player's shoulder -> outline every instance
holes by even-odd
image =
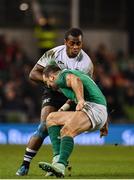
[[[59,53],[63,51],[65,49],[65,45],[62,45],[58,46],[52,49],[55,53]]]
[[[82,49],[81,48],[81,53],[83,56],[84,57],[89,58],[90,59],[89,55]]]
[[[62,46],[57,46],[51,49],[46,52],[45,51],[44,57],[51,58],[49,57],[53,58],[56,58],[59,54],[61,52],[65,49],[65,45],[60,45]]]
[[[52,49],[54,56],[55,59],[61,55],[65,50],[65,45],[62,45],[58,46]]]
[[[80,60],[78,61],[82,61],[83,63],[83,61],[89,64],[92,62],[90,57],[89,56],[85,51],[81,49],[78,59]]]

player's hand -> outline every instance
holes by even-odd
[[[85,100],[83,99],[81,100],[79,100],[76,107],[76,111],[81,111],[83,109],[85,102]]]
[[[106,122],[104,126],[100,129],[100,138],[104,136],[107,136],[108,134],[108,122]]]

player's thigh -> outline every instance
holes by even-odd
[[[48,115],[47,120],[47,125],[48,127],[54,125],[64,125],[70,118],[71,120],[71,117],[74,112],[70,111],[61,111],[59,112],[53,112]]]
[[[65,126],[63,128],[63,132],[65,128],[66,129],[68,130],[66,131],[75,132],[76,134],[76,135],[80,133],[88,130],[91,129],[92,125],[90,120],[89,118],[84,112],[80,111],[70,111],[66,112],[62,111],[64,112],[56,112],[50,113],[48,117],[47,118],[47,126],[49,127],[55,125],[61,125]]]
[[[80,111],[76,111],[70,116],[70,120],[69,118],[68,121],[67,120],[64,126],[64,128],[66,128],[70,129],[70,130],[73,134],[73,136],[75,136],[85,131],[87,131],[91,129],[92,128],[92,124],[89,118],[84,112]]]

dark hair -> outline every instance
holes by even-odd
[[[64,38],[67,40],[69,35],[71,35],[75,37],[77,37],[81,35],[83,38],[83,34],[82,31],[78,28],[73,28],[69,29],[69,30],[65,32],[65,34]]]
[[[52,73],[54,73],[61,70],[58,66],[54,65],[49,65],[45,67],[43,71],[43,73],[46,77],[50,77],[48,76]]]

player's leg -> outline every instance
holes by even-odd
[[[33,158],[37,153],[42,144],[44,139],[48,136],[48,134],[46,126],[46,119],[49,113],[55,111],[56,111],[65,103],[67,99],[61,94],[57,92],[54,92],[49,89],[46,89],[43,96],[43,100],[41,114],[41,122],[38,127],[38,128],[30,139],[27,147],[25,153],[22,165],[20,167],[16,173],[16,175],[21,175],[19,176],[26,175],[28,172],[30,163]]]
[[[74,144],[73,137],[85,131],[90,129],[92,126],[92,125],[89,119],[85,113],[83,112],[78,111],[76,112],[58,112],[52,113],[48,116],[47,121],[49,135],[53,146],[54,153],[55,153],[57,149],[56,145],[58,140],[58,137],[55,136],[55,131],[58,131],[59,135],[57,136],[61,135],[60,152],[60,156],[58,162],[54,164],[50,168],[48,164],[44,164],[44,167],[42,162],[41,166],[45,168],[51,169],[55,174],[57,176],[64,176],[65,171],[65,167],[67,166],[68,157],[69,158],[72,152]],[[63,127],[60,131],[57,127],[58,127],[58,125],[63,125]],[[58,175],[55,172],[56,172],[57,169]],[[61,172],[61,174],[58,173]]]
[[[60,132],[61,136],[60,154],[60,155],[58,163],[62,163],[62,164],[66,165],[67,161],[71,154],[74,146],[74,143],[73,138],[79,134],[86,131],[91,129],[92,128],[92,124],[89,118],[85,113],[80,111],[75,111],[77,112],[71,113],[70,119],[66,121],[65,125],[63,127]]]
[[[39,125],[37,129],[30,139],[26,148],[25,153],[24,155],[22,164],[16,173],[16,175],[23,176],[23,175],[27,175],[29,170],[29,168],[31,161],[33,158],[37,153],[42,144],[44,139],[48,136],[48,132],[46,127],[46,123],[45,120],[50,112],[56,111],[56,108],[52,106],[44,106],[41,111],[41,119],[42,119],[40,124]]]
[[[54,163],[53,161],[52,166],[53,168],[53,166],[57,161],[58,163],[59,158],[60,150],[60,131],[66,120],[67,119],[66,116],[64,116],[65,113],[63,112],[53,112],[55,113],[51,113],[47,118],[47,119],[51,119],[53,121],[52,125],[49,129],[50,137],[52,143],[53,149],[53,155],[54,159],[55,157],[59,157],[58,158]],[[48,164],[49,165],[51,166],[51,164],[43,162],[39,162],[39,167],[46,171],[50,172],[46,174],[48,174],[52,172],[52,173],[55,171],[51,170],[53,171],[49,170],[51,169],[51,167],[48,167],[48,169],[46,169]],[[69,112],[68,112],[66,112],[66,114],[68,115],[68,119],[70,114]],[[62,120],[62,122],[61,120],[60,122],[61,116],[63,117]],[[65,168],[64,167],[64,166],[62,167],[64,168],[63,170],[63,172]],[[62,115],[63,114],[63,116]]]
[[[52,171],[56,174],[54,175],[60,176],[64,175],[65,169],[65,164],[67,163],[67,159],[68,159],[72,151],[73,147],[73,137],[85,131],[90,131],[91,128],[93,130],[102,128],[106,122],[107,118],[107,113],[106,108],[105,106],[87,102],[86,106],[83,109],[83,113],[82,111],[70,112],[71,117],[69,118],[68,119],[69,115],[65,112],[61,114],[63,115],[56,113],[52,113],[48,116],[47,120],[47,125],[50,129],[50,127],[59,123],[64,125],[60,132],[61,136],[60,153],[59,161],[52,166],[46,165],[44,165],[45,168]],[[64,119],[65,118],[68,120],[64,121]],[[61,116],[61,120],[60,118]],[[60,171],[60,175],[59,173]]]
[[[59,155],[60,151],[60,131],[62,127],[65,123],[66,120],[67,122],[67,118],[69,119],[71,117],[70,112],[54,112],[50,114],[49,114],[46,121],[47,121],[48,129],[48,130],[52,144],[53,148],[53,156]]]
[[[46,119],[49,114],[49,113],[53,112],[57,110],[55,107],[48,105],[43,107],[42,106],[41,115],[41,121],[37,129],[34,133],[32,137],[30,139],[28,143],[28,147],[27,145],[28,148],[33,150],[38,151],[42,144],[44,139],[48,136],[48,133],[46,125]]]
[[[62,123],[58,125],[57,124],[59,123],[56,123],[56,124],[52,126],[49,130],[51,135],[50,138],[52,143],[53,149],[53,156],[52,165],[56,163],[57,161],[58,163],[60,151],[60,141],[61,143],[60,135],[60,131],[62,127],[63,123]],[[41,161],[39,164],[39,168],[40,166],[43,170],[44,166],[42,162]],[[46,176],[50,175],[52,173],[47,173]],[[60,113],[56,112],[55,111],[56,115]],[[59,119],[59,116],[57,116],[56,119]],[[66,118],[62,121],[64,122],[66,119]],[[61,112],[61,114],[63,113],[64,115],[64,112]],[[69,114],[68,111],[67,114]],[[67,164],[68,166],[68,161]]]

